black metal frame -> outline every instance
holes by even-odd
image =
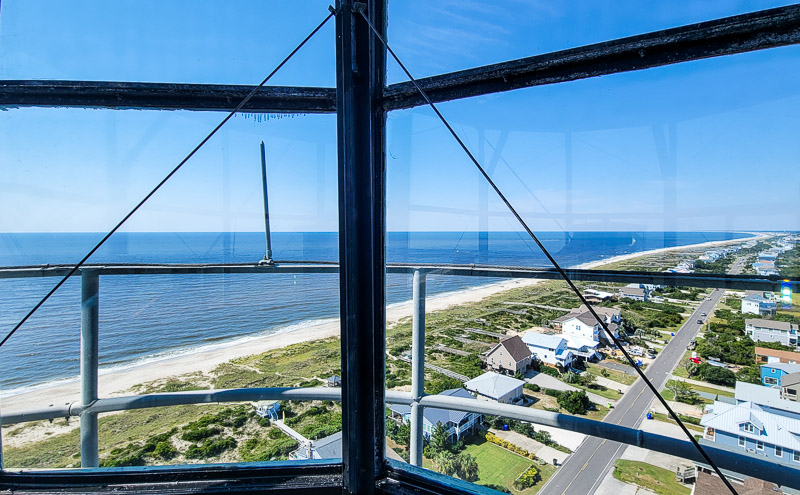
[[[380,32],[386,33],[386,0],[370,0],[366,3],[338,0],[336,24],[337,88],[292,88],[264,87],[243,110],[250,112],[301,113],[337,113],[339,166],[340,271],[343,382],[344,444],[343,464],[311,462],[188,467],[103,469],[75,472],[0,473],[0,490],[32,491],[99,492],[241,493],[262,491],[374,493],[481,493],[487,490],[416,468],[386,461],[383,454],[383,388],[385,328],[384,283],[386,269],[384,249],[385,219],[385,112],[419,105],[424,102],[408,82],[385,87],[385,51],[359,17],[357,9],[363,9]],[[707,58],[800,43],[800,6],[793,5],[467,70],[420,80],[421,85],[436,102]],[[118,109],[197,110],[230,110],[253,87],[220,85],[63,81],[0,81],[0,107],[81,107]],[[708,284],[737,282],[733,278],[709,276]],[[669,274],[640,274],[651,281],[671,279]],[[569,272],[580,279],[580,271]]]

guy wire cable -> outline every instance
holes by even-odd
[[[655,395],[677,423],[698,451],[714,470],[733,495],[739,495],[729,481],[676,414],[634,361],[618,340],[561,267],[530,228],[456,133],[431,100],[388,44],[379,33],[366,15],[362,4],[357,4],[354,9],[359,12],[374,34],[392,56],[406,75],[470,159],[533,240],[581,301],[588,308],[592,315],[634,368],[645,383]]]
[[[273,77],[327,22],[335,13],[330,7],[330,12],[321,23],[320,23],[248,94],[193,150],[184,158],[129,212],[74,266],[20,321],[0,342],[0,347],[5,344],[14,333],[77,271],[126,221],[168,181],[182,166],[214,136],[219,129],[250,101],[257,91]]]

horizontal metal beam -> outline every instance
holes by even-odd
[[[566,269],[566,273],[572,280],[617,283],[643,283],[673,286],[686,286],[743,290],[780,291],[782,278],[775,276],[756,276],[744,275],[650,272],[583,269]],[[177,274],[287,274],[338,273],[338,264],[334,263],[300,262],[277,262],[273,265],[253,263],[249,264],[145,264],[117,265],[87,264],[82,268],[94,270],[100,275],[154,275]],[[387,274],[413,274],[416,270],[429,275],[502,278],[539,279],[560,280],[561,276],[555,269],[511,266],[386,263]],[[19,267],[0,267],[0,279],[18,278],[57,277],[67,275],[72,265],[42,265]]]
[[[129,82],[85,81],[0,80],[0,108],[19,107],[72,107],[118,109],[188,110],[201,111],[229,111],[236,107],[255,87],[244,85],[190,84]],[[336,113],[335,88],[265,86],[258,90],[242,111],[252,113]]]
[[[417,81],[434,103],[535,86],[551,84],[702,59],[800,43],[800,5],[792,5],[664,30],[585,46],[421,79]],[[412,83],[405,82],[388,86],[384,93],[383,105],[386,110],[396,110],[426,104]]]
[[[117,494],[122,493],[149,494],[201,494],[288,493],[308,495],[327,494],[341,494],[342,478],[342,465],[339,459],[284,461],[191,465],[149,466],[77,469],[0,471],[0,492],[20,494],[71,493]]]
[[[704,461],[692,444],[686,441],[646,432],[636,429],[570,415],[556,413],[508,404],[439,395],[426,395],[419,400],[419,406],[492,415],[563,429],[627,444],[700,462]],[[74,416],[87,412],[102,413],[135,409],[181,405],[268,400],[341,400],[341,388],[314,387],[310,388],[258,388],[170,393],[100,399],[88,407],[82,407],[77,403],[61,406],[3,413],[0,422],[3,426],[24,422]],[[767,461],[712,447],[705,447],[710,455],[721,468],[790,486],[800,486],[800,471],[786,469]],[[413,396],[406,392],[386,391],[386,403],[412,405]]]

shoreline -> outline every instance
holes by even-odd
[[[219,365],[237,358],[257,354],[296,343],[312,341],[339,336],[339,318],[332,318],[324,320],[312,320],[306,325],[296,324],[272,334],[242,337],[229,342],[192,349],[177,355],[151,359],[143,363],[101,370],[99,374],[99,397],[112,397],[125,395],[136,385],[199,372],[207,374]],[[66,404],[80,401],[80,378],[74,377],[31,387],[27,390],[11,395],[0,396],[3,411],[17,411],[56,404]],[[477,302],[495,294],[516,288],[534,286],[542,279],[510,279],[502,281],[429,296],[426,299],[426,313],[444,310],[461,304]],[[568,268],[577,269],[589,269],[616,262],[665,252],[703,248],[744,242],[748,240],[765,238],[768,234],[750,233],[752,237],[663,248],[626,254],[584,263]],[[387,326],[391,326],[412,315],[413,301],[406,301],[387,305],[386,312]]]

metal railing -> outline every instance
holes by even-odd
[[[259,273],[269,274],[339,273],[336,263],[280,262],[273,265],[255,264],[180,264],[87,265],[81,269],[81,291],[80,400],[69,404],[5,412],[0,417],[0,425],[72,417],[80,417],[81,467],[91,468],[99,466],[97,414],[127,410],[181,405],[268,400],[341,400],[341,390],[329,388],[258,388],[152,394],[110,398],[98,398],[98,353],[99,331],[98,307],[101,276],[126,275]],[[552,426],[698,461],[703,460],[691,443],[634,429],[578,417],[511,405],[453,397],[424,394],[425,307],[427,275],[470,276],[512,278],[556,279],[560,276],[552,269],[464,265],[409,264],[387,264],[387,273],[412,275],[413,289],[412,342],[412,388],[410,393],[386,391],[386,403],[411,405],[411,433],[410,462],[421,467],[423,440],[423,410],[432,407],[500,416],[541,425]],[[781,280],[776,277],[632,272],[593,270],[568,270],[575,280],[625,283],[646,281],[655,284],[780,291]],[[791,486],[800,486],[800,473],[788,473],[775,464],[712,447],[705,447],[722,468]],[[37,266],[0,268],[0,279],[63,276],[70,266]]]

